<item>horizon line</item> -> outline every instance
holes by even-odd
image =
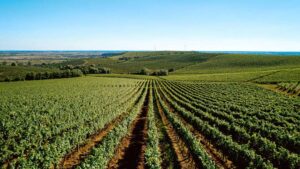
[[[0,52],[11,51],[33,51],[31,52],[40,51],[112,51],[129,52],[133,51],[144,52],[142,51],[149,52],[156,52],[171,51],[190,52],[292,52],[300,52],[300,50],[296,51],[298,50],[132,50],[114,49],[0,49]]]

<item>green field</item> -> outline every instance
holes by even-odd
[[[157,69],[169,69],[174,68],[175,72],[170,72],[170,76],[162,78],[171,80],[214,81],[253,81],[261,83],[271,83],[289,81],[298,81],[300,78],[300,57],[286,56],[249,55],[225,54],[212,54],[189,52],[129,52],[122,55],[104,59],[85,59],[83,64],[98,64],[105,67],[111,68],[113,73],[134,73],[139,72],[142,68]],[[128,60],[118,60],[121,58],[128,58]]]
[[[122,74],[115,77],[97,77],[93,76],[65,79],[17,82],[12,83],[4,82],[0,84],[1,133],[1,163],[3,168],[15,167],[24,168],[50,168],[54,167],[65,168],[75,167],[84,168],[100,168],[105,165],[109,168],[118,165],[122,167],[134,166],[134,163],[126,163],[127,159],[144,157],[144,164],[150,168],[172,167],[193,168],[242,168],[246,167],[255,168],[300,168],[300,153],[296,147],[300,146],[299,137],[300,116],[299,111],[300,99],[285,96],[248,83],[239,83],[177,82],[168,80],[146,79],[121,78]],[[189,163],[182,162],[182,158],[187,155]],[[119,151],[124,151],[124,155],[119,155]],[[182,150],[186,151],[185,155],[180,154]],[[168,156],[173,153],[173,160]],[[141,146],[146,151],[141,151]],[[165,152],[171,153],[166,156]]]
[[[183,73],[187,74],[196,73],[222,73],[241,72],[260,71],[271,70],[291,68],[299,68],[300,64],[300,57],[294,56],[296,57],[288,56],[280,56],[258,55],[254,55],[222,54],[224,55],[219,55],[210,59],[205,62],[186,67],[175,72],[179,74]]]
[[[157,69],[169,69],[174,68],[175,70],[180,69],[184,67],[198,63],[203,62],[215,56],[217,54],[210,54],[194,52],[129,52],[118,56],[114,56],[109,58],[99,58],[81,59],[77,61],[76,60],[72,60],[66,64],[77,65],[80,60],[82,64],[87,65],[91,64],[102,65],[100,66],[111,68],[113,73],[135,73],[139,72],[142,68]],[[120,58],[128,58],[127,60],[123,60]]]
[[[156,70],[163,69],[168,70],[172,69],[169,76],[163,78],[171,80],[213,81],[251,81],[261,83],[272,83],[294,81],[298,81],[300,78],[300,57],[296,56],[280,56],[258,55],[225,54],[211,53],[187,52],[129,52],[119,55],[106,58],[87,58],[73,59],[60,63],[49,64],[41,67],[37,66],[21,66],[12,69],[10,66],[0,66],[0,81],[8,77],[23,76],[26,72],[47,71],[50,69],[58,69],[59,67],[68,65],[79,66],[86,65],[84,66],[93,65],[109,68],[113,74],[135,74],[140,72],[143,68],[147,68],[151,70]]]
[[[30,80],[0,83],[0,168],[88,168],[147,168],[151,169],[180,168],[203,168],[207,169],[226,168],[300,169],[300,109],[299,84],[300,78],[299,57],[219,54],[213,54],[190,52],[130,52],[106,58],[89,58],[71,59],[66,62],[32,66],[0,66],[0,78],[22,76],[29,72],[70,71],[59,68],[72,65],[74,67],[87,66],[92,69],[98,66],[112,69],[112,74],[88,74],[79,77],[44,80]],[[143,75],[136,73],[145,67],[152,70],[173,68],[174,71],[165,76]]]

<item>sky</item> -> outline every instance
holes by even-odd
[[[300,51],[300,0],[295,0],[0,0],[0,50],[189,50],[212,51]]]

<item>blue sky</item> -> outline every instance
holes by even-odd
[[[300,0],[176,0],[0,0],[0,50],[155,50],[221,50],[288,51],[300,51]]]

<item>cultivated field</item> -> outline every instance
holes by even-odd
[[[300,123],[300,100],[296,97],[288,97],[248,83],[209,83],[169,81],[157,79],[145,79],[94,77],[82,77],[67,79],[5,83],[0,83],[1,127],[0,156],[2,168],[146,168],[271,168],[300,168],[300,141],[299,129]]]
[[[300,169],[300,99],[299,95],[300,63],[299,57],[285,56],[249,55],[185,52],[133,52],[104,54],[108,57],[98,57],[96,52],[50,53],[50,56],[68,56],[67,60],[60,63],[50,63],[31,65],[13,64],[1,63],[0,68],[0,81],[7,81],[0,83],[0,168],[109,168],[132,169],[136,168],[163,169],[182,168],[186,169],[197,168],[265,168]],[[47,53],[31,53],[35,57],[39,55],[47,55]]]

